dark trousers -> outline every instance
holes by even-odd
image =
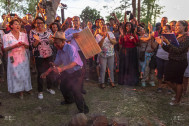
[[[81,92],[82,80],[82,70],[79,70],[75,72],[71,74],[70,74],[66,72],[65,71],[61,73],[60,79],[61,79],[60,89],[65,100],[65,102],[70,103],[71,103],[75,102],[77,107],[79,111],[79,112],[83,112],[85,113],[89,111],[88,107],[85,102]]]
[[[82,85],[81,90],[83,90],[83,86],[86,72],[86,59],[83,53],[81,52],[83,51],[78,51],[78,52],[83,63],[82,72]]]
[[[35,58],[37,71],[38,73],[37,77],[38,87],[38,92],[42,92],[43,90],[43,79],[39,76],[41,76],[41,74],[45,72],[49,69],[50,65],[50,64],[48,63],[53,62],[53,57],[50,57],[46,58]],[[51,89],[52,83],[51,84],[50,73],[46,78],[47,85],[47,89]]]

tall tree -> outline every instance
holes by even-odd
[[[141,11],[141,0],[138,0],[138,14],[137,12],[138,16],[137,14],[138,18],[138,23],[140,23],[140,19]]]
[[[92,21],[90,22],[94,23],[96,19],[101,18],[100,13],[100,11],[98,11],[95,9],[93,9],[88,6],[83,10],[82,11],[80,17],[83,22],[87,23],[88,21]]]
[[[159,17],[162,13],[163,15],[163,11],[162,10],[164,6],[160,6],[158,3],[159,0],[144,0],[142,1],[141,14],[141,22],[143,22],[147,24],[149,20],[150,24],[151,23],[153,22],[155,25],[156,21],[156,18]]]
[[[37,7],[38,11],[37,9],[37,16],[39,12],[40,13],[43,15],[44,15],[46,22],[48,25],[52,23],[52,21],[53,23],[56,15],[56,13],[57,9],[60,3],[60,0],[40,0],[38,4],[38,9]]]
[[[136,0],[132,0],[132,4],[133,12],[133,16],[136,17]]]
[[[16,13],[20,15],[23,15],[27,13],[31,13],[31,14],[35,15],[36,11],[37,4],[37,0],[0,0],[1,12],[2,13]]]

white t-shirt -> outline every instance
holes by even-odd
[[[99,54],[103,57],[113,56],[114,54],[114,45],[109,41],[108,37],[106,37],[103,44],[101,48],[102,50],[103,51]],[[102,36],[99,34],[97,34],[96,37],[96,41],[99,43],[103,37],[104,36]],[[110,37],[110,39],[115,39],[115,37],[113,33],[112,32],[108,32],[108,33]]]
[[[169,53],[164,50],[161,46],[162,45],[159,45],[156,56],[159,58],[164,60],[168,60],[168,57]]]

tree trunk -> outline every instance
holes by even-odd
[[[136,17],[136,0],[132,0],[133,13],[133,16]]]
[[[39,5],[38,3],[38,8],[42,10],[41,12],[43,12],[43,13],[45,17],[46,23],[47,24],[49,25],[50,24],[53,22],[54,22],[56,14],[57,9],[60,3],[60,0],[40,0]],[[44,13],[43,11],[44,9],[45,10]]]
[[[138,0],[138,23],[140,23],[140,17],[141,5],[141,0]]]

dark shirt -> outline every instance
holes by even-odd
[[[162,48],[169,53],[169,60],[181,61],[186,60],[187,60],[187,54],[189,46],[189,36],[186,35],[188,34],[184,34],[182,37],[178,38],[177,39],[179,43],[179,47],[177,47],[171,44],[167,45],[163,44]]]

